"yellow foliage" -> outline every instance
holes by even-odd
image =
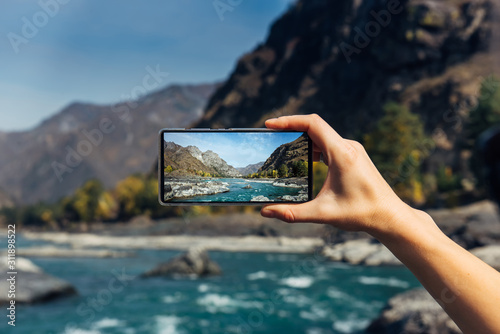
[[[116,197],[123,207],[124,211],[127,213],[133,213],[138,204],[135,201],[136,195],[141,192],[145,189],[145,185],[143,180],[139,177],[135,176],[130,176],[125,179],[119,182],[115,189]]]
[[[445,168],[445,176],[449,178],[453,177],[453,172],[451,167],[447,166]]]
[[[99,198],[97,207],[96,212],[96,217],[101,220],[107,220],[115,218],[117,213],[117,204],[113,196],[108,192],[104,192]]]
[[[313,162],[313,192],[315,197],[320,191],[326,179],[328,172],[328,166],[321,162]]]
[[[195,206],[191,207],[191,211],[190,209],[192,215],[197,216],[203,215],[210,214],[210,207],[208,206]]]
[[[412,180],[411,185],[412,183],[413,195],[413,202],[419,205],[424,203],[425,201],[425,196],[423,190],[422,183],[416,180]]]
[[[53,220],[53,212],[50,210],[44,210],[41,215],[41,219],[46,223],[48,223]]]

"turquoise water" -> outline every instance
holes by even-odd
[[[216,181],[225,182],[229,184],[229,192],[211,195],[197,196],[181,199],[174,199],[170,202],[248,202],[253,198],[260,195],[264,196],[272,200],[277,200],[279,196],[289,195],[296,196],[302,188],[277,187],[272,185],[272,182],[267,182],[248,180],[237,178],[226,178],[224,179],[216,179]],[[251,185],[252,189],[244,189],[242,188],[247,185]]]
[[[324,261],[311,255],[210,252],[211,257],[219,263],[224,272],[223,276],[203,279],[184,279],[170,280],[158,278],[148,279],[130,278],[179,253],[171,251],[138,251],[136,257],[121,259],[31,259],[38,265],[51,274],[69,281],[77,288],[80,295],[45,304],[18,307],[17,327],[12,331],[3,320],[0,326],[0,333],[65,333],[69,334],[134,333],[247,333],[362,333],[370,320],[377,316],[389,297],[419,285],[409,271],[403,268],[375,268],[357,267]],[[116,283],[113,272],[127,275],[123,286]]]

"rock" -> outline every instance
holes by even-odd
[[[494,268],[499,271],[500,271],[500,245],[488,245],[490,246],[481,247],[471,250],[472,255],[473,254]]]
[[[481,201],[468,205],[452,209],[427,210],[437,224],[443,231],[447,235],[453,240],[466,249],[471,249],[488,245],[500,244],[500,221],[495,204],[490,201]]]
[[[255,231],[253,234],[258,236],[269,237],[275,237],[279,236],[279,232],[276,229],[269,225],[265,224],[261,224]]]
[[[286,195],[285,195],[278,198],[284,201],[295,202],[303,202],[307,201],[308,197],[308,195],[306,194],[300,194],[296,196]]]
[[[15,298],[16,304],[19,303],[29,304],[49,301],[63,297],[74,295],[77,293],[74,287],[65,281],[47,274],[40,268],[27,259],[18,257],[16,259],[16,289]],[[11,277],[6,273],[9,271],[6,262],[2,261],[0,268],[0,304],[6,304],[10,302],[8,298],[9,282],[6,280]]]
[[[254,202],[269,202],[270,200],[270,199],[264,196],[260,195],[255,197],[254,197],[249,201]]]
[[[279,179],[274,182],[273,181],[273,186],[281,187],[296,188],[306,188],[308,184],[307,185],[308,182],[306,177],[302,178],[295,178]]]
[[[366,331],[369,333],[386,334],[397,334],[401,333],[408,334],[418,334],[422,333],[433,334],[460,334],[461,332],[458,327],[449,317],[441,307],[426,290],[419,288],[397,295],[389,300],[381,315],[370,324]]]
[[[166,277],[181,276],[191,276],[202,277],[216,275],[221,275],[221,270],[217,263],[213,262],[208,255],[207,251],[202,248],[191,248],[185,253],[173,258],[167,262],[159,265],[153,269],[140,275],[142,278],[160,276]]]
[[[164,194],[164,200],[167,201],[176,198],[181,198],[197,196],[202,195],[210,195],[220,193],[229,192],[229,184],[225,182],[214,181],[202,182],[186,180],[169,180],[165,182],[166,187]]]
[[[398,258],[383,245],[379,245],[378,249],[373,253],[368,256],[364,259],[363,264],[367,266],[379,266],[383,265],[390,266],[397,266],[402,264]]]
[[[332,261],[340,261],[349,263],[353,265],[365,265],[369,266],[390,265],[401,265],[401,263],[385,246],[370,239],[360,239],[358,240],[352,240],[332,246],[325,246],[322,251],[323,255]]]
[[[244,189],[252,189],[252,186],[251,185],[247,185],[242,188]]]

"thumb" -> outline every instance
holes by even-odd
[[[313,222],[318,221],[318,215],[319,211],[317,205],[314,201],[298,204],[287,204],[269,205],[264,207],[261,211],[261,215],[268,218],[276,218],[289,223],[300,222]]]

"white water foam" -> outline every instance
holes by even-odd
[[[179,330],[178,327],[182,320],[181,318],[174,316],[157,316],[155,317],[157,332],[159,334],[178,334],[183,333],[185,332]]]
[[[357,279],[361,284],[368,285],[378,285],[394,287],[405,288],[409,288],[410,284],[409,283],[393,277],[388,278],[380,277],[375,277],[361,276]]]
[[[63,332],[61,333],[66,334],[101,334],[101,332],[96,330],[86,330],[78,328],[68,328]]]
[[[302,276],[298,277],[290,277],[280,280],[280,284],[286,285],[293,288],[306,288],[310,287],[313,283],[314,282],[314,278],[309,276]]]
[[[342,333],[352,333],[357,332],[367,327],[369,323],[369,320],[355,319],[349,319],[347,320],[339,320],[334,322],[332,327],[337,331],[341,332]]]
[[[100,320],[95,322],[92,326],[93,329],[100,329],[107,328],[120,327],[125,325],[125,321],[119,320],[120,319],[104,318]]]
[[[259,272],[252,273],[247,275],[247,279],[250,280],[256,280],[269,278],[270,280],[271,278],[273,276],[263,271],[257,271]]]
[[[176,292],[176,293],[172,295],[168,295],[163,297],[162,298],[163,303],[170,304],[178,303],[179,302],[184,298],[182,294],[178,292]]]
[[[262,306],[261,302],[241,300],[237,300],[230,297],[226,295],[212,294],[207,294],[196,300],[197,304],[205,307],[208,312],[212,313],[216,313],[220,312],[225,313],[236,313],[238,308],[257,308]]]
[[[204,293],[205,292],[209,291],[210,289],[209,285],[207,284],[203,284],[203,283],[198,286],[198,292]]]

